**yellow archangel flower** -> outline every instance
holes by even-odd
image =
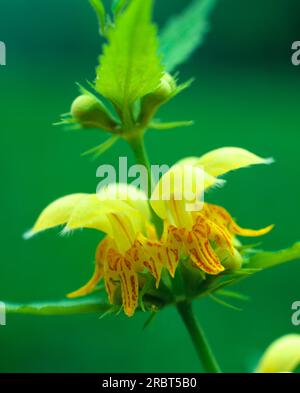
[[[192,168],[192,179],[190,183],[192,190],[196,191],[196,181],[199,169],[204,174],[203,183],[204,191],[214,186],[222,185],[225,181],[217,178],[233,170],[257,164],[270,164],[273,159],[264,159],[241,148],[225,147],[210,152],[199,158],[193,157],[187,158],[178,162],[161,179],[153,193],[150,204],[156,213],[165,223],[165,229],[163,239],[167,248],[176,249],[178,253],[188,255],[193,265],[210,274],[218,274],[223,271],[227,259],[235,261],[242,260],[234,246],[236,241],[235,236],[242,236],[251,237],[264,235],[274,227],[270,226],[259,230],[244,229],[237,225],[229,213],[222,207],[206,203],[199,209],[186,209],[192,205],[196,207],[199,202],[198,196],[194,194],[194,199],[187,204],[187,200],[173,198],[185,182],[179,183],[175,181],[177,172],[185,173],[183,168]],[[166,188],[166,184],[171,186],[170,198],[158,198]],[[174,276],[176,265],[169,269]]]
[[[94,275],[84,287],[68,295],[70,297],[84,296],[93,291],[98,282],[103,278],[110,302],[113,304],[120,291],[124,310],[128,316],[132,316],[138,304],[139,290],[143,285],[142,273],[149,272],[156,280],[156,286],[159,286],[162,271],[165,267],[173,278],[181,255],[188,256],[193,265],[208,274],[218,274],[228,267],[227,259],[240,257],[234,246],[236,241],[235,236],[260,236],[270,231],[272,226],[259,230],[242,229],[234,221],[228,212],[222,207],[204,203],[201,210],[187,208],[187,201],[183,198],[176,199],[178,190],[174,176],[180,169],[188,166],[193,169],[189,173],[191,190],[196,190],[199,174],[204,176],[202,191],[216,185],[222,185],[224,181],[216,178],[232,170],[256,164],[266,164],[272,161],[263,159],[245,150],[237,148],[221,148],[208,153],[200,158],[190,158],[180,161],[165,174],[158,183],[150,201],[152,207],[156,213],[164,222],[164,232],[161,239],[157,239],[155,231],[150,219],[150,213],[146,195],[132,186],[124,184],[113,184],[96,194],[74,194],[59,199],[51,204],[42,212],[33,228],[26,236],[29,237],[44,230],[65,224],[64,233],[80,228],[94,228],[108,235],[101,241],[96,252]],[[195,198],[188,201],[188,207],[198,207],[200,197],[195,192]],[[160,193],[161,186],[167,184],[168,198]]]
[[[68,295],[68,297],[82,296],[91,293],[102,277],[104,277],[106,289],[111,303],[113,303],[116,290],[120,288],[125,312],[128,316],[132,315],[138,304],[139,281],[138,276],[144,269],[141,260],[142,246],[138,238],[144,239],[142,235],[152,237],[154,232],[149,221],[149,209],[146,196],[135,188],[124,184],[116,184],[107,187],[97,194],[74,194],[58,199],[51,204],[42,212],[34,226],[24,237],[30,237],[40,232],[64,224],[63,234],[79,228],[90,228],[99,230],[107,235],[97,248],[95,259],[95,273],[89,282],[79,290]]]

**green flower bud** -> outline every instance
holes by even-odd
[[[222,264],[225,268],[225,269],[232,270],[237,270],[241,268],[243,263],[243,259],[240,253],[234,248],[234,253],[232,256],[230,253],[227,249],[217,249],[216,252]]]
[[[151,119],[159,107],[170,99],[176,90],[176,82],[172,76],[165,72],[161,79],[159,87],[153,92],[149,94],[142,98],[141,104],[140,121],[143,123],[145,123]]]
[[[172,76],[168,73],[164,73],[163,77],[161,79],[159,87],[152,93],[147,97],[152,96],[152,99],[154,99],[158,102],[164,102],[169,99],[176,89],[176,83]]]
[[[165,72],[161,80],[161,82],[164,82],[168,84],[172,91],[172,93],[176,90],[177,86],[175,79],[169,74],[170,73]]]
[[[72,104],[71,109],[71,113],[73,118],[85,128],[99,128],[107,130],[112,131],[116,128],[117,124],[112,118],[107,110],[103,104],[97,98],[92,95],[85,94],[76,98]]]

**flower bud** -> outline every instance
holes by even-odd
[[[166,73],[165,72],[163,76],[161,79],[159,87],[152,93],[149,95],[153,98],[154,98],[159,102],[164,102],[169,99],[176,89],[176,83],[174,79],[170,74]]]
[[[76,121],[81,124],[82,127],[87,128],[99,128],[107,130],[112,131],[116,128],[117,124],[112,118],[107,110],[101,102],[101,101],[92,95],[84,94],[77,97],[72,104],[71,109],[71,114]]]
[[[159,87],[153,92],[149,94],[142,98],[141,105],[140,121],[145,123],[145,122],[149,121],[159,107],[170,99],[176,90],[176,82],[172,76],[165,72],[160,81]]]
[[[266,351],[261,359],[256,372],[261,373],[288,373],[292,372],[297,369],[300,364],[300,334],[290,334],[282,337],[278,339],[270,345]]]
[[[222,264],[225,268],[225,269],[232,270],[237,270],[241,268],[242,267],[243,259],[240,253],[234,248],[234,252],[233,256],[227,249],[217,249],[216,252]]]

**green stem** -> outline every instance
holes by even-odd
[[[93,299],[89,298],[85,299],[65,300],[49,302],[17,304],[13,303],[5,302],[5,308],[7,313],[12,314],[19,314],[42,315],[69,315],[74,314],[97,313],[104,313],[108,311],[112,306],[97,297]]]
[[[220,373],[221,371],[210,347],[202,329],[197,320],[195,316],[190,302],[185,301],[177,304],[177,309],[189,333],[193,343],[199,359],[202,364],[205,371],[211,373]]]
[[[144,140],[144,131],[134,134],[128,141],[130,145],[135,156],[136,162],[141,165],[142,165],[146,168],[148,177],[147,181],[148,197],[148,202],[151,198],[152,186],[152,177],[151,168],[148,156],[146,150]],[[163,230],[163,223],[161,219],[157,215],[154,211],[149,203],[150,210],[152,218],[152,221],[155,227],[158,237],[160,238],[162,234]]]

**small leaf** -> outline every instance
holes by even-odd
[[[155,90],[159,84],[162,73],[162,68],[158,54],[158,43],[156,29],[151,22],[153,0],[132,0],[130,4],[125,11],[117,20],[115,27],[111,27],[108,32],[108,44],[104,46],[103,54],[100,58],[100,64],[97,70],[97,74],[96,87],[97,91],[112,102],[120,109],[129,108],[137,99],[142,97]]]
[[[246,252],[248,253],[252,251],[252,249],[254,249],[260,246],[261,246],[262,242],[259,242],[251,244],[246,244],[238,245],[237,248],[240,252]]]
[[[243,268],[238,270],[232,271],[226,271],[222,273],[217,276],[208,277],[206,281],[202,284],[201,289],[199,293],[199,297],[206,296],[218,292],[224,288],[237,283],[250,276],[262,270],[260,269],[247,269]]]
[[[224,277],[228,277],[230,278],[237,279],[245,277],[250,276],[262,270],[260,269],[262,268],[255,267],[255,268],[251,266],[247,265],[247,268],[245,268],[234,270],[228,270],[222,273]]]
[[[83,153],[82,152],[82,156],[92,155],[94,160],[96,158],[97,158],[103,154],[109,149],[118,141],[120,137],[118,135],[114,135],[108,139],[103,143]]]
[[[100,30],[100,34],[105,35],[106,23],[106,13],[102,0],[90,0],[90,3],[91,5],[94,9],[96,13],[98,19]]]
[[[157,315],[157,312],[153,311],[154,312],[151,312],[150,316],[147,318],[142,328],[143,332],[150,324],[151,323],[152,323]]]
[[[127,0],[114,0],[112,6],[113,15],[114,13],[115,17],[117,17],[125,6],[127,2]]]
[[[190,87],[193,82],[194,82],[194,78],[190,78],[189,80],[183,83],[178,85],[176,89],[173,93],[171,98],[173,98],[179,94],[183,91]]]
[[[257,268],[264,269],[280,265],[290,261],[300,259],[300,241],[291,247],[287,249],[275,252],[259,252],[250,257],[247,267],[252,268]]]
[[[153,121],[153,122],[149,124],[149,128],[159,130],[166,130],[183,127],[190,126],[194,124],[194,122],[192,121],[186,121],[168,122],[163,122]]]
[[[113,314],[118,315],[118,314],[120,311],[120,306],[112,305],[112,306],[102,313],[99,317],[100,320],[105,318],[107,316]],[[121,308],[122,310],[122,307]]]
[[[208,21],[210,14],[216,3],[216,0],[194,0],[191,5],[189,5],[183,13],[170,20],[167,24],[161,35],[160,42],[161,43],[160,48],[163,55],[163,62],[168,71],[172,71],[179,65],[187,60],[195,50],[203,41],[205,35],[209,29],[209,25]]]
[[[237,292],[225,290],[221,290],[216,293],[220,296],[227,297],[232,299],[244,301],[249,301],[249,297],[244,295]]]
[[[217,297],[213,295],[209,295],[210,298],[221,305],[231,309],[235,311],[242,311],[242,309],[230,304],[230,303],[223,301],[225,300],[220,299]]]

